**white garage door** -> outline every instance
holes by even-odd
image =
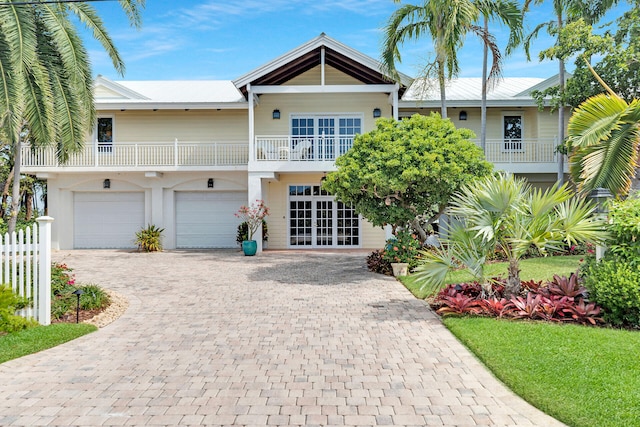
[[[74,197],[74,248],[134,248],[135,233],[145,226],[144,221],[144,192],[105,192],[95,193],[75,192]]]
[[[230,248],[237,247],[236,238],[237,226],[240,221],[235,215],[240,206],[247,203],[247,195],[243,192],[176,192],[176,247],[181,248]]]

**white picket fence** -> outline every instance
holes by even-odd
[[[2,263],[0,270],[0,284],[10,284],[13,290],[17,295],[28,298],[33,302],[30,306],[22,310],[17,314],[29,318],[34,318],[42,325],[49,325],[51,321],[51,225],[53,218],[47,216],[36,218],[37,223],[23,231],[15,232],[10,236],[7,232],[0,240],[0,259]]]

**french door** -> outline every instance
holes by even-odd
[[[360,224],[359,217],[352,208],[336,200],[317,185],[298,186],[290,185],[289,190],[289,234],[291,247],[358,247],[360,243]]]
[[[309,141],[312,145],[310,160],[330,161],[345,153],[352,146],[354,135],[362,133],[362,117],[353,115],[293,115],[291,121],[292,149],[294,149],[300,141]]]

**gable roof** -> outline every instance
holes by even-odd
[[[234,85],[246,95],[246,84],[257,85],[280,85],[301,74],[321,64],[322,58],[322,47],[325,51],[325,63],[354,78],[366,84],[389,84],[392,80],[386,76],[380,63],[374,59],[335,40],[321,32],[319,36],[248,73],[233,81]],[[401,74],[401,85],[408,88],[412,80],[409,76]]]
[[[493,88],[489,88],[487,95],[487,106],[495,107],[524,106],[538,106],[530,93],[535,89],[540,90],[558,83],[558,79],[556,75],[548,79],[536,78],[524,78],[520,77],[500,79]],[[458,78],[446,82],[446,89],[447,107],[479,107],[481,103],[482,83],[482,78]],[[427,107],[440,108],[440,93],[437,81],[424,79],[416,79],[412,85],[403,96],[400,102],[400,107]]]

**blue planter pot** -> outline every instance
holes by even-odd
[[[256,254],[257,250],[257,241],[253,240],[248,240],[250,241],[243,241],[242,244],[242,248],[245,256],[253,256]]]

